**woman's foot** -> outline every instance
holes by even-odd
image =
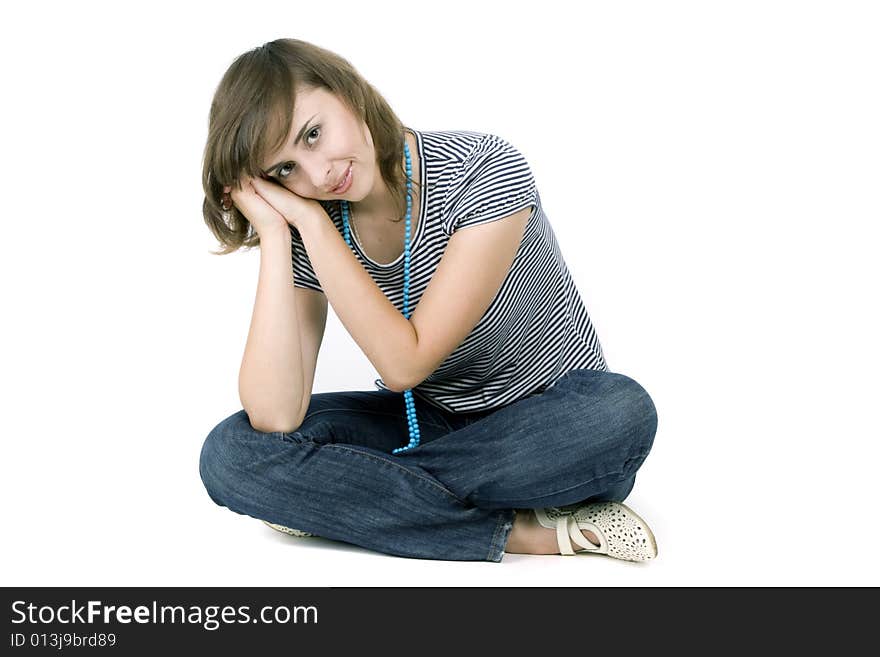
[[[543,527],[538,521],[532,509],[517,509],[515,520],[506,545],[504,551],[508,553],[519,554],[561,554],[557,539],[557,532],[553,529]],[[592,531],[582,530],[584,537],[594,545],[599,546],[600,542]]]
[[[555,531],[560,554],[573,555],[581,551],[593,552],[628,561],[642,562],[654,559],[658,554],[656,540],[652,531],[644,520],[626,505],[615,501],[600,501],[557,507],[552,507],[533,509],[537,522],[542,526]],[[584,538],[591,531],[599,540],[599,546]],[[580,550],[575,550],[574,545],[580,546]]]

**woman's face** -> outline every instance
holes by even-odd
[[[291,131],[281,149],[275,152],[263,165],[264,174],[298,195],[307,198],[321,200],[345,199],[356,203],[371,193],[378,170],[374,145],[367,125],[357,117],[331,92],[323,88],[300,87],[297,92]],[[351,165],[351,179],[341,193],[333,190],[344,180]]]

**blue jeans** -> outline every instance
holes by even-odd
[[[403,394],[384,390],[314,393],[301,427],[291,432],[263,433],[252,428],[244,409],[225,419],[210,432],[201,449],[200,476],[212,501],[237,513],[392,555],[426,559],[500,561],[518,508],[561,506],[587,500],[623,500],[632,491],[636,472],[651,449],[657,426],[656,408],[647,392],[634,379],[608,371],[580,369],[566,373],[550,388],[496,409],[471,413],[450,413],[415,398],[421,437],[419,447],[393,455],[389,452],[409,441]]]

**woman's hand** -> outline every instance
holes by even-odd
[[[314,220],[321,217],[327,218],[327,213],[318,201],[302,197],[292,192],[280,184],[272,181],[255,178],[249,178],[251,183],[258,196],[278,213],[291,225],[300,230],[304,222]]]
[[[250,223],[256,232],[261,238],[269,232],[287,229],[287,223],[284,217],[257,194],[251,183],[251,179],[246,177],[240,181],[240,187],[225,186],[223,192],[229,194],[235,207],[239,210]]]
[[[299,228],[301,223],[320,215],[326,216],[326,212],[317,201],[301,197],[275,183],[246,176],[241,179],[241,187],[234,189],[228,186],[224,188],[224,192],[229,193],[234,204],[250,222],[256,232],[261,236],[267,231],[286,228],[287,224]]]

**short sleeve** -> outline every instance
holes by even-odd
[[[300,234],[296,228],[291,225],[291,242],[292,268],[295,287],[314,290],[319,292],[323,292],[318,279],[315,274]]]
[[[531,205],[535,205],[537,193],[533,174],[524,156],[507,141],[495,135],[488,134],[478,142],[453,176],[444,202],[442,216],[444,233],[451,235],[460,228],[491,222],[502,218]]]

